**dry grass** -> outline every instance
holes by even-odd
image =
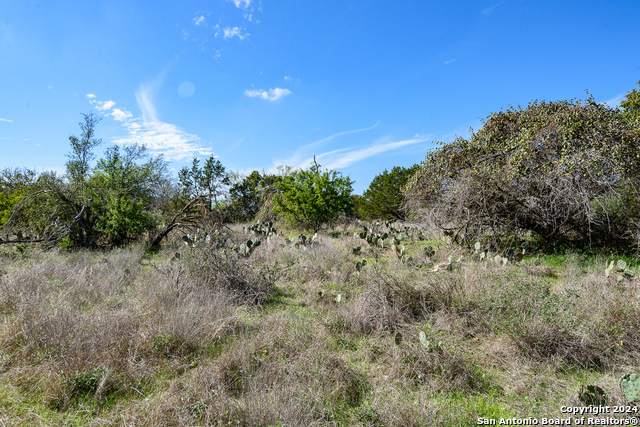
[[[590,382],[606,387],[612,402],[624,402],[616,386],[617,377],[634,366],[640,353],[640,313],[635,280],[621,284],[605,278],[599,265],[590,266],[578,257],[568,257],[565,268],[529,264],[503,266],[466,260],[451,270],[434,271],[430,268],[464,252],[458,248],[440,247],[434,259],[404,264],[388,249],[365,248],[355,257],[350,249],[363,243],[350,232],[334,238],[322,234],[316,244],[296,248],[278,236],[259,246],[249,258],[208,246],[189,250],[179,241],[150,258],[137,247],[105,253],[32,253],[24,257],[0,256],[0,419],[6,425],[184,426],[188,425],[307,426],[340,425],[391,426],[470,425],[480,416],[556,416],[561,404],[578,405],[576,393],[581,383]],[[235,231],[229,243],[245,241],[252,236]],[[364,258],[369,262],[359,273],[354,264]],[[427,349],[419,341],[420,331],[431,343]],[[177,250],[183,254],[179,262],[169,260]],[[403,340],[398,346],[393,339],[399,331]],[[415,254],[421,251],[420,242],[413,242]]]

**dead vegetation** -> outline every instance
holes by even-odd
[[[621,284],[605,279],[599,265],[568,257],[565,269],[545,265],[484,263],[469,256],[454,267],[432,271],[452,254],[458,259],[462,249],[440,244],[433,258],[423,259],[421,242],[413,242],[415,263],[403,262],[388,248],[365,248],[356,255],[351,249],[362,242],[350,232],[331,237],[323,234],[315,243],[297,247],[276,236],[246,257],[228,248],[251,237],[237,231],[224,250],[211,244],[187,249],[181,242],[171,243],[151,257],[135,246],[110,252],[36,253],[0,255],[0,420],[9,425],[74,425],[116,426],[225,425],[269,426],[336,425],[389,426],[468,425],[480,416],[557,416],[561,404],[577,404],[576,391],[585,380],[609,386],[636,361],[640,351],[640,314],[635,279]],[[369,260],[359,272],[354,265],[363,259]],[[418,338],[421,331],[430,344],[426,345]],[[623,399],[612,390],[612,401]]]

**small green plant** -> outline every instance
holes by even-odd
[[[106,374],[106,369],[99,367],[95,367],[87,371],[81,371],[83,372],[76,371],[66,382],[69,394],[74,397],[77,397],[88,394],[92,394],[96,392],[102,380]]]
[[[640,401],[640,377],[636,374],[626,374],[619,379],[620,388],[627,399],[630,403]]]
[[[367,261],[364,259],[360,262],[359,260],[356,264],[356,269],[359,273],[361,271],[363,267],[367,265]]]
[[[352,252],[355,256],[356,255],[360,254],[361,250],[361,246],[359,246],[355,248],[352,248]]]
[[[399,332],[398,331],[395,335],[394,340],[396,345],[399,346],[402,342],[403,337],[401,333]]]
[[[601,387],[593,385],[583,385],[579,391],[578,397],[581,402],[586,406],[607,406],[607,399],[605,391]]]
[[[435,255],[435,251],[432,246],[426,246],[428,247],[424,248],[424,253],[425,257],[430,258],[431,258]]]

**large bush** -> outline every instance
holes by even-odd
[[[515,232],[532,231],[545,245],[563,241],[581,244],[629,244],[636,240],[638,229],[637,222],[640,210],[638,195],[640,166],[640,134],[637,124],[624,118],[621,111],[589,100],[581,101],[531,102],[526,109],[517,107],[489,115],[482,128],[468,139],[459,138],[430,152],[421,167],[407,185],[405,193],[409,207],[427,213],[440,228],[462,235],[492,234],[496,238]]]
[[[349,213],[352,208],[352,186],[353,182],[349,177],[345,177],[335,171],[323,170],[317,165],[305,170],[299,170],[288,173],[276,185],[280,193],[274,199],[277,213],[281,213],[291,222],[306,228],[317,230],[324,224],[331,223],[342,213]]]

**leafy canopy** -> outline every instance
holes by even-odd
[[[291,222],[309,229],[319,230],[322,225],[334,222],[341,213],[347,213],[351,211],[353,204],[351,195],[353,182],[349,177],[342,176],[339,172],[326,170],[322,171],[320,166],[316,164],[308,169],[289,172],[284,175],[281,181],[275,184],[280,192],[274,199],[276,212],[282,214]]]
[[[369,187],[358,201],[358,213],[360,217],[367,219],[405,219],[405,213],[403,207],[403,197],[402,190],[408,180],[417,170],[420,166],[416,164],[409,168],[398,166],[394,167],[390,172],[386,170],[382,173],[375,176]]]

